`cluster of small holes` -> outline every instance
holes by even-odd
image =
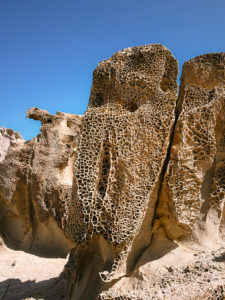
[[[109,241],[115,244],[119,244],[129,239],[130,235],[137,230],[144,211],[149,194],[154,186],[156,178],[158,178],[163,157],[162,149],[166,149],[165,142],[169,133],[169,128],[159,122],[160,114],[156,114],[139,112],[135,115],[128,115],[127,113],[123,115],[113,114],[109,115],[92,111],[86,113],[83,126],[83,130],[77,159],[75,163],[75,176],[77,188],[77,200],[73,203],[74,209],[74,226],[70,228],[73,230],[77,229],[73,236],[76,243],[88,241],[91,233],[101,234]],[[158,126],[163,129],[160,135],[157,131]],[[91,128],[89,120],[92,120],[93,127],[95,132]],[[152,123],[156,123],[156,127],[151,127]],[[170,118],[172,114],[168,114],[166,118]],[[150,124],[148,120],[153,120]]]
[[[151,45],[123,50],[107,60],[100,63],[94,73],[92,89],[88,109],[85,114],[77,158],[75,164],[73,201],[70,210],[69,227],[71,235],[76,244],[84,243],[88,244],[93,234],[101,235],[109,242],[117,246],[127,244],[135,235],[141,225],[149,198],[161,171],[162,162],[165,158],[172,126],[177,92],[177,62],[166,48],[160,45]],[[163,77],[168,79],[166,92],[162,90],[160,85]],[[114,262],[113,267],[115,271],[121,258],[119,255]]]
[[[205,299],[210,300],[224,300],[225,298],[225,286],[219,285],[221,286],[219,286],[215,289],[210,289],[205,296]]]
[[[167,94],[173,99],[176,94],[177,85],[175,73],[177,75],[177,62],[168,50],[164,47],[158,44],[154,44],[154,45],[130,48],[121,51],[115,54],[110,58],[100,63],[94,73],[93,83],[90,98],[89,107],[100,107],[105,105],[108,103],[118,103],[124,108],[131,112],[136,111],[142,104],[158,100]]]
[[[217,77],[217,68],[225,70],[225,54],[211,54],[201,56],[186,63],[183,69],[183,82],[181,86],[181,98],[179,100],[182,104],[182,111],[176,125],[175,136],[176,143],[179,142],[175,152],[172,151],[168,171],[165,177],[165,180],[176,206],[176,214],[179,221],[192,225],[200,218],[202,218],[200,212],[204,211],[203,207],[210,207],[214,206],[217,210],[220,210],[225,193],[225,157],[224,159],[225,144],[224,140],[225,126],[224,118],[225,112],[225,101],[224,92],[220,87],[222,79]],[[205,175],[207,181],[207,173],[212,172],[210,182],[202,187]],[[199,64],[201,64],[201,69],[205,71],[198,75],[198,79],[192,77],[199,68]],[[210,72],[211,81],[206,87],[203,78],[208,77]],[[201,188],[209,190],[203,194],[208,196],[206,198],[202,195]],[[215,165],[213,170],[213,161]]]

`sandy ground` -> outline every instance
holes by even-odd
[[[67,259],[49,259],[36,256],[20,251],[13,251],[0,244],[0,300],[18,300],[33,299],[56,300],[65,299],[65,282],[61,274]]]
[[[135,282],[132,282],[131,278],[124,278],[121,282],[121,288],[117,287],[118,296],[122,295],[125,297],[129,295],[129,299],[156,300],[198,300],[202,299],[215,300],[225,300],[225,247],[221,247],[215,251],[206,252],[202,251],[197,253],[192,252],[188,252],[179,248],[173,250],[160,258],[156,258],[151,262],[143,264],[139,269],[144,287],[138,284],[135,288]],[[0,240],[0,300],[38,300],[61,300],[65,299],[66,284],[61,273],[66,262],[66,259],[52,259],[39,257],[20,251],[14,251],[2,245]],[[111,299],[112,291],[109,290],[103,299]],[[124,290],[124,286],[128,286],[131,284],[129,292]]]

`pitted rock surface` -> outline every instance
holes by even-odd
[[[68,278],[70,299],[87,299],[90,293],[94,299],[112,299],[150,299],[154,296],[148,288],[144,293],[145,285],[151,285],[153,281],[149,276],[151,266],[146,263],[154,257],[164,256],[178,245],[193,250],[213,249],[221,245],[224,226],[224,95],[224,54],[206,54],[191,60],[184,65],[182,74],[180,93],[176,99],[177,88],[176,83],[177,70],[176,61],[161,44],[141,47],[129,48],[115,54],[111,58],[100,63],[94,72],[93,82],[88,109],[85,114],[78,155],[75,164],[73,196],[70,209],[69,228],[76,247],[71,253],[68,265]],[[215,291],[221,283],[214,281],[215,285],[208,285],[209,290]],[[147,275],[141,280],[142,263],[147,270]],[[91,274],[96,278],[85,283],[85,279]],[[135,281],[141,289],[133,290]],[[197,283],[196,293],[200,295],[200,287]],[[76,289],[78,282],[79,277],[80,290]],[[165,299],[162,292],[158,298]],[[171,298],[175,297],[176,293],[171,292]],[[97,286],[94,292],[91,286]],[[127,288],[127,294],[121,291]],[[89,264],[85,263],[89,257]]]
[[[217,53],[203,55],[190,60],[184,64],[182,72],[180,92],[177,109],[179,116],[175,129],[168,168],[164,178],[159,204],[157,208],[157,214],[161,224],[167,231],[168,235],[177,235],[176,238],[179,238],[179,232],[170,228],[165,224],[171,224],[173,219],[188,226],[192,231],[192,236],[197,239],[200,245],[215,242],[220,235],[224,235],[225,217],[224,203],[225,199],[225,76],[225,53]]]
[[[64,235],[63,231],[68,214],[68,206],[70,201],[73,173],[73,168],[77,145],[79,137],[80,128],[82,124],[82,116],[66,114],[59,112],[55,115],[51,115],[46,111],[36,108],[28,109],[27,117],[42,121],[39,135],[30,141],[10,146],[6,157],[0,164],[0,227],[1,233],[7,245],[15,249],[22,250],[32,253],[53,257],[66,256],[72,244]]]
[[[130,257],[130,264],[134,264],[135,258],[151,240],[151,225],[156,198],[153,194],[160,179],[161,170],[165,160],[175,117],[174,113],[177,95],[177,82],[178,64],[168,49],[160,44],[130,48],[120,51],[98,65],[93,75],[93,82],[88,109],[85,113],[82,132],[74,172],[74,192],[70,208],[69,229],[76,246],[81,246],[82,257],[92,246],[92,240],[98,244],[105,243],[105,247],[109,247],[108,254],[103,258],[103,269],[101,273],[102,280],[108,282],[129,272],[125,266],[128,253]],[[138,243],[134,241],[140,230],[147,213],[148,217],[147,223],[142,231],[149,231],[146,241]],[[88,250],[82,249],[86,243]],[[136,254],[132,255],[132,246]]]

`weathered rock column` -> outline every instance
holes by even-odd
[[[113,282],[123,276],[129,275],[139,256],[150,243],[151,237],[151,226],[161,178],[160,177],[166,156],[175,117],[175,108],[177,96],[177,79],[178,67],[177,62],[168,49],[159,44],[125,49],[115,54],[110,58],[100,63],[94,72],[92,89],[88,108],[85,114],[77,158],[75,164],[73,194],[70,210],[68,230],[76,246],[66,267],[69,284],[69,299],[96,299],[101,291],[108,288]]]
[[[168,167],[161,190],[159,204],[157,208],[157,219],[155,223],[155,229],[163,227],[170,238],[179,241],[187,241],[188,247],[191,247],[191,239],[193,243],[192,248],[201,247],[205,248],[212,247],[224,236],[225,216],[225,210],[224,206],[225,196],[225,53],[213,53],[199,56],[185,63],[182,70],[181,85],[177,110],[178,120],[176,124]],[[184,231],[184,226],[189,228],[191,235],[187,238]]]

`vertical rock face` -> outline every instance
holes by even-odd
[[[178,120],[176,124],[169,163],[162,187],[159,204],[157,208],[157,215],[159,219],[160,226],[163,226],[169,237],[177,239],[182,238],[184,233],[181,229],[180,222],[188,226],[193,238],[200,245],[208,246],[217,242],[217,239],[223,234],[225,217],[224,203],[225,195],[225,71],[225,54],[222,53],[202,55],[190,60],[184,64],[182,72],[180,92],[177,110]]]
[[[4,160],[7,153],[8,149],[11,143],[12,144],[20,143],[24,142],[24,140],[20,134],[21,133],[16,132],[11,129],[7,129],[3,126],[4,127],[0,128],[0,161]]]
[[[69,229],[72,238],[77,248],[73,254],[79,261],[75,268],[79,270],[79,264],[83,265],[89,256],[91,249],[95,248],[96,256],[87,265],[83,266],[81,282],[86,280],[91,273],[101,271],[101,278],[102,282],[109,282],[129,273],[140,254],[150,242],[151,236],[151,226],[161,173],[166,156],[175,116],[174,112],[177,95],[177,80],[178,67],[177,62],[169,51],[161,45],[157,44],[148,46],[129,48],[116,53],[110,58],[100,63],[94,72],[94,76],[89,105],[84,117],[83,127],[74,173],[74,186],[73,197],[70,208]],[[91,286],[90,282],[85,282],[81,288],[73,292],[73,299],[86,299]],[[97,275],[92,275],[101,289],[101,283]],[[95,271],[91,270],[95,265]]]
[[[73,168],[80,128],[82,124],[82,117],[69,114],[59,113],[52,115],[46,111],[35,108],[28,110],[27,115],[30,118],[41,121],[40,134],[30,141],[24,142],[19,144],[11,145],[8,150],[7,156],[0,164],[0,227],[1,233],[7,245],[15,249],[24,250],[31,253],[52,257],[65,256],[72,246],[72,242],[64,236],[63,232],[68,214],[68,206],[70,201],[73,173]]]
[[[203,257],[199,254],[195,254],[189,250],[212,249],[221,245],[225,217],[224,206],[224,142],[225,54],[206,54],[191,60],[184,64],[181,81],[180,93],[177,102],[177,63],[169,51],[159,44],[122,50],[99,64],[95,71],[88,110],[85,115],[77,158],[75,162],[73,194],[69,215],[68,230],[75,244],[65,269],[68,283],[68,299],[149,299],[156,295],[156,299],[164,299],[164,294],[166,290],[170,299],[179,299],[178,294],[171,287],[170,280],[188,281],[187,289],[195,285],[194,291],[190,294],[194,297],[219,290],[220,280],[216,280],[210,285],[210,281],[203,276],[204,288],[196,283],[195,268],[204,269],[207,264],[213,271],[210,255]],[[183,278],[180,274],[185,273],[187,263],[191,264],[193,278]],[[219,277],[223,275],[222,268],[218,266]],[[184,298],[190,296],[183,289]],[[200,268],[196,257],[202,262]],[[168,270],[174,274],[168,277]],[[165,282],[163,277],[170,278]]]

